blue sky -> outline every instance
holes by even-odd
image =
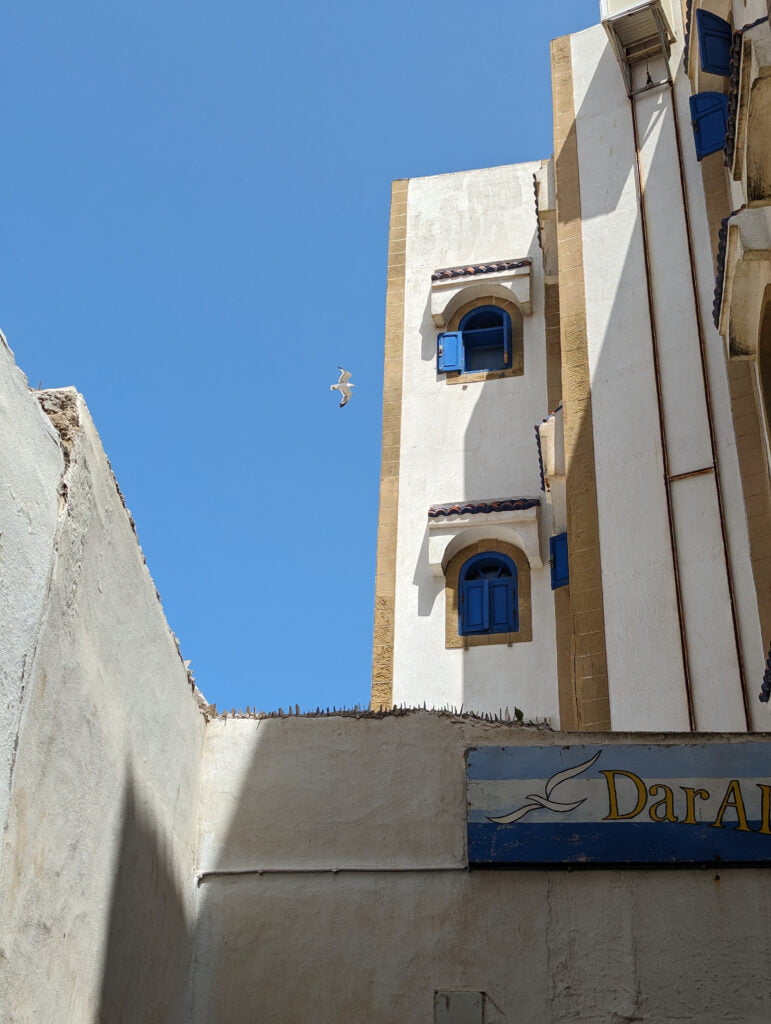
[[[548,40],[598,22],[598,0],[485,4],[393,0],[387,5],[296,3],[279,6],[244,0],[136,0],[131,6],[113,1],[8,0],[0,43],[3,71],[2,327],[33,387],[76,386],[85,396],[129,506],[166,612],[207,698],[221,707],[351,706],[368,702],[379,469],[382,361],[388,212],[390,180],[547,157],[552,149]],[[342,412],[329,388],[341,364],[351,369],[358,391]]]

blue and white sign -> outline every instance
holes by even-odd
[[[678,745],[582,745],[525,747],[475,747],[467,751],[468,817],[468,855],[470,864],[577,864],[758,863],[771,861],[771,741]]]

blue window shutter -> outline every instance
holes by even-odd
[[[504,318],[504,363],[507,368],[510,368],[512,364],[512,351],[511,334],[512,336],[511,320],[508,314]]]
[[[461,634],[475,633],[487,631],[489,623],[488,598],[488,580],[467,580],[462,583],[461,596]]]
[[[552,590],[569,584],[568,550],[567,545],[567,533],[563,533],[550,538],[551,582]]]
[[[697,157],[700,161],[706,156],[724,148],[727,124],[728,97],[721,93],[705,92],[691,96],[689,100]]]
[[[461,332],[447,332],[438,334],[437,345],[437,368],[440,372],[459,371],[463,370],[463,348]]]
[[[698,9],[696,13],[701,69],[706,72],[723,76],[730,76],[730,54],[733,34],[730,24],[718,16],[706,10]]]
[[[514,619],[514,590],[511,578],[489,580],[490,633],[512,631],[517,628]]]

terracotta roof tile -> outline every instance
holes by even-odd
[[[719,331],[719,326],[724,282],[727,250],[728,226],[731,219],[746,208],[744,204],[737,209],[731,212],[727,217],[722,219],[718,239],[718,246],[716,258],[717,271],[713,299],[713,322]]]
[[[494,261],[493,262],[447,268],[435,270],[432,274],[432,281],[441,281],[470,276],[474,276],[516,269],[532,265],[532,260],[527,258]]]
[[[534,507],[540,506],[540,498],[517,498],[484,499],[431,505],[428,512],[429,518],[436,518],[454,515],[472,515],[496,512],[525,510]]]

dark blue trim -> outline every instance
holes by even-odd
[[[681,823],[627,821],[529,824],[523,820],[507,825],[492,823],[469,823],[468,828],[468,855],[470,864],[627,864],[768,863],[771,859],[771,835],[738,831],[735,822],[726,819],[722,828],[715,828],[709,822],[690,825]],[[753,831],[760,827],[760,821],[747,821]]]

